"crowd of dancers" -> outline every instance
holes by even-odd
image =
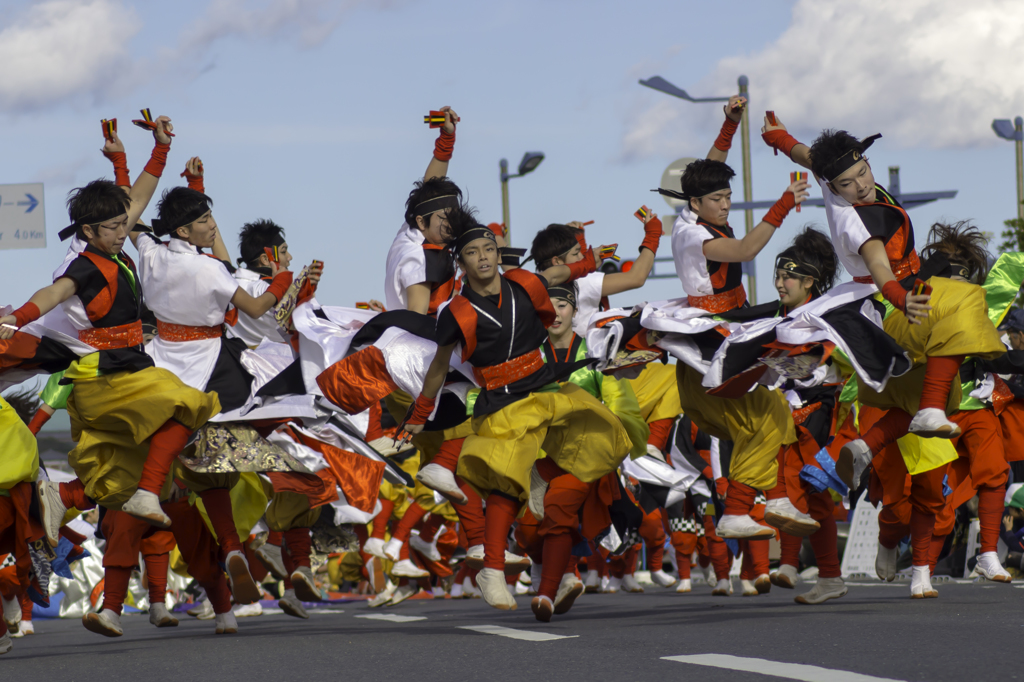
[[[322,305],[316,297],[323,261],[295,269],[283,227],[267,219],[242,226],[235,261],[216,222],[201,160],[191,157],[182,174],[188,184],[163,191],[150,225],[141,222],[162,177],[174,136],[167,116],[135,121],[153,133],[156,146],[133,184],[115,120],[103,121],[104,149],[114,174],[70,192],[67,254],[46,287],[0,318],[0,387],[48,376],[43,392],[0,401],[0,591],[3,597],[0,654],[31,627],[31,604],[48,605],[52,581],[89,555],[80,515],[88,514],[102,543],[102,579],[82,618],[89,631],[117,637],[133,571],[145,569],[150,622],[161,628],[179,623],[165,605],[169,569],[199,586],[193,615],[214,620],[216,634],[237,632],[234,607],[257,603],[265,575],[284,582],[279,604],[289,616],[308,617],[303,604],[323,599],[313,568],[322,555],[342,556],[331,568],[374,593],[369,606],[401,603],[421,590],[480,597],[492,608],[516,610],[516,577],[529,574],[531,612],[542,622],[567,612],[584,591],[643,591],[635,576],[641,546],[654,584],[690,593],[695,561],[718,595],[733,594],[732,562],[740,559],[743,595],[796,586],[803,538],[808,538],[819,573],[814,586],[795,601],[813,605],[844,596],[836,528],[856,503],[880,505],[876,570],[881,580],[895,580],[900,543],[909,537],[913,560],[911,597],[937,598],[930,576],[948,546],[958,509],[976,496],[981,548],[976,571],[989,581],[1011,581],[997,554],[1005,506],[1024,508],[1024,494],[1008,484],[1010,461],[1024,459],[1024,390],[1018,388],[1024,320],[1010,308],[1024,280],[1024,257],[1010,252],[991,262],[984,235],[969,223],[933,224],[920,251],[908,212],[874,178],[865,151],[876,140],[825,129],[810,147],[797,141],[770,111],[762,129],[764,142],[813,174],[824,197],[828,232],[807,226],[775,256],[776,301],[751,307],[743,285],[743,263],[753,261],[808,194],[807,174],[797,175],[758,225],[741,237],[729,226],[732,170],[725,162],[747,102],[734,96],[709,154],[685,168],[679,188],[657,190],[684,202],[671,231],[645,206],[637,211],[639,252],[627,272],[601,266],[616,248],[587,245],[583,222],[554,223],[536,233],[529,250],[510,247],[502,225],[482,223],[448,173],[460,118],[447,106],[426,118],[440,133],[427,169],[405,200],[405,218],[384,261],[385,299],[343,307]],[[642,288],[665,236],[669,239],[682,297],[612,309],[607,297]],[[67,456],[74,479],[58,481],[40,465],[35,433],[59,408],[68,410],[75,447]],[[780,567],[769,573],[768,542],[781,541]],[[676,570],[665,571],[666,546]],[[843,268],[853,281],[836,284]]]

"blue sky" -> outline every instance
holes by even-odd
[[[272,218],[287,228],[289,244],[299,263],[317,258],[327,263],[318,299],[339,306],[382,295],[384,254],[402,221],[405,196],[428,162],[435,134],[420,122],[427,110],[451,104],[463,118],[450,172],[486,220],[500,219],[499,159],[506,156],[514,167],[525,150],[542,150],[548,157],[533,175],[510,182],[512,239],[520,247],[551,221],[596,220],[587,235],[592,243],[618,242],[622,254],[632,253],[643,233],[632,213],[642,204],[667,213],[665,202],[649,192],[673,158],[705,155],[721,120],[719,105],[693,105],[641,87],[636,80],[659,74],[696,95],[730,95],[741,70],[752,77],[754,199],[774,199],[787,186],[791,162],[768,151],[758,136],[762,111],[772,107],[801,140],[826,126],[847,126],[856,134],[885,133],[869,154],[881,180],[888,165],[901,165],[903,191],[960,189],[959,197],[912,211],[921,246],[927,226],[939,217],[974,218],[983,229],[998,233],[1003,220],[1015,215],[1013,148],[990,133],[990,120],[1024,113],[1024,98],[1000,65],[1021,57],[1020,22],[1007,22],[1000,12],[1020,15],[1019,4],[982,0],[970,9],[949,1],[910,0],[883,21],[865,0],[843,3],[770,0],[723,3],[528,1],[512,3],[451,2],[199,1],[148,3],[113,0],[58,0],[40,3],[0,2],[0,56],[17,55],[21,61],[0,60],[0,183],[45,182],[48,248],[0,252],[4,285],[0,303],[19,305],[47,280],[66,250],[55,235],[67,222],[62,200],[71,188],[111,172],[100,152],[99,119],[117,116],[133,176],[144,167],[152,138],[128,123],[143,106],[173,118],[177,133],[161,188],[176,185],[188,156],[202,156],[217,220],[235,256],[237,227],[254,218]],[[773,295],[767,276],[774,256],[804,222],[824,222],[819,208],[791,216],[759,259],[759,299]],[[616,304],[680,296],[676,280],[659,280]],[[950,42],[947,17],[977,19]],[[980,46],[992,57],[991,69],[970,68]],[[913,32],[915,41],[896,51],[902,32]],[[729,159],[739,171],[739,144]]]

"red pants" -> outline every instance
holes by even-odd
[[[231,610],[231,595],[223,568],[219,565],[220,546],[208,529],[198,509],[188,504],[187,498],[162,505],[164,511],[171,519],[174,536],[183,559],[188,565],[188,571],[206,591],[216,613],[225,613]]]
[[[753,581],[761,575],[765,575],[769,572],[768,540],[740,540],[739,544],[742,555],[741,574],[741,579]]]
[[[647,547],[647,565],[649,570],[658,571],[662,569],[666,536],[662,521],[662,509],[656,509],[649,514],[645,514],[639,530],[640,535]]]

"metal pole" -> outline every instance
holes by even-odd
[[[507,244],[511,245],[509,208],[508,185],[508,160],[503,158],[499,162],[501,184],[502,206],[502,221],[505,227],[506,233],[506,240]]]
[[[1024,118],[1017,116],[1014,121],[1016,134],[1015,146],[1016,156],[1016,175],[1017,207],[1018,219],[1024,220]]]
[[[751,164],[750,155],[750,136],[749,107],[747,107],[742,115],[741,122],[742,161],[743,165],[742,172],[744,189],[743,193],[745,202],[752,202]],[[748,297],[752,304],[757,304],[756,261],[750,261],[748,275]],[[748,79],[744,74],[738,78],[739,94],[746,97],[748,93]],[[745,234],[750,233],[754,227],[753,218],[753,211],[748,209],[745,213]]]

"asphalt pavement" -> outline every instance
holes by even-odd
[[[745,682],[791,679],[827,682],[1006,680],[1023,679],[1024,584],[937,583],[939,599],[911,600],[907,581],[886,585],[867,579],[852,584],[846,597],[818,606],[797,605],[792,597],[808,588],[804,585],[755,597],[711,597],[709,587],[699,584],[689,595],[647,585],[645,594],[598,594],[581,596],[570,613],[544,624],[534,620],[526,595],[517,598],[519,610],[506,613],[489,608],[480,600],[421,599],[373,610],[360,601],[315,608],[307,621],[272,612],[239,620],[239,634],[215,636],[213,621],[198,621],[182,614],[178,628],[155,629],[144,615],[123,616],[124,637],[109,639],[87,632],[78,620],[36,620],[36,634],[15,640],[13,651],[0,657],[0,680],[136,681],[248,680],[396,680],[414,682],[477,680],[526,682],[537,680],[687,680]]]

